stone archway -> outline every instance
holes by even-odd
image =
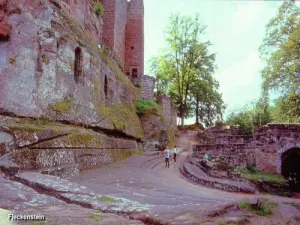
[[[291,178],[296,181],[295,182],[291,182],[291,187],[292,191],[296,192],[300,192],[300,148],[296,147],[294,148],[292,148],[284,152],[281,156],[281,174],[287,179]]]

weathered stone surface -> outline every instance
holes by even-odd
[[[126,199],[112,197],[109,201],[102,200],[102,197],[109,197],[99,195],[91,191],[85,187],[69,181],[53,176],[45,175],[37,173],[31,172],[23,172],[16,175],[14,179],[20,182],[37,190],[41,191],[64,201],[75,204],[80,205],[87,208],[98,209],[104,212],[120,212],[124,213],[141,212],[145,212],[149,209],[150,205],[142,205],[136,202],[133,202]]]
[[[152,76],[143,75],[141,79],[141,97],[144,99],[149,100],[153,100],[154,96],[154,94],[155,78]]]
[[[177,119],[176,114],[176,110],[172,106],[171,99],[164,96],[158,96],[159,109],[153,111],[149,110],[144,115],[140,115],[140,117],[144,132],[144,137],[142,140],[144,144],[144,149],[148,151],[162,150],[168,145],[175,145],[175,134],[177,129],[177,125],[176,123]]]
[[[78,174],[80,170],[93,168],[111,164],[119,161],[128,157],[139,153],[139,144],[132,138],[114,136],[114,135],[96,132],[91,129],[86,129],[82,127],[72,126],[46,120],[18,119],[1,116],[0,125],[5,126],[7,131],[15,140],[15,149],[7,157],[12,160],[24,170],[33,170],[48,174],[56,175],[64,178],[68,178]]]
[[[39,0],[29,4],[23,0],[21,1],[9,1],[8,6],[9,10],[14,12],[9,15],[8,20],[13,27],[9,43],[1,48],[0,68],[1,72],[0,96],[0,107],[4,112],[23,116],[38,117],[42,116],[56,120],[64,120],[116,131],[137,138],[141,138],[143,134],[140,122],[135,112],[134,104],[138,97],[138,92],[116,64],[106,57],[101,55],[97,47],[100,40],[94,37],[102,38],[98,35],[102,29],[101,20],[93,11],[92,1],[87,0],[87,4],[83,4],[81,8],[73,2],[68,6],[59,2],[60,7],[45,0]],[[81,45],[82,59],[82,78],[80,83],[74,81],[75,58],[75,49]],[[80,12],[85,12],[83,19]]]
[[[86,208],[73,204],[69,204],[52,196],[40,193],[31,188],[20,183],[5,179],[0,173],[0,225],[1,224],[7,225],[11,224],[8,218],[7,213],[11,214],[44,215],[48,223],[59,224],[74,225],[89,224],[93,225],[100,224],[120,224],[129,225],[133,224],[135,225],[142,224],[141,222],[134,220],[129,220],[115,214],[107,213],[102,213],[96,210]],[[25,221],[21,224],[31,225],[33,221]],[[8,209],[10,210],[3,210],[2,208]]]
[[[294,148],[300,148],[300,124],[269,124],[258,129],[252,137],[248,136],[243,136],[237,135],[236,127],[231,128],[216,127],[209,129],[203,133],[200,134],[202,143],[201,145],[195,145],[193,148],[193,156],[198,157],[203,157],[204,153],[208,153],[215,157],[219,156],[225,162],[229,165],[234,167],[236,166],[255,165],[259,170],[272,173],[276,172],[280,174],[282,169],[282,157],[284,153]]]
[[[14,163],[11,161],[7,159],[0,159],[0,170],[7,176],[14,176],[19,170],[19,166]]]
[[[11,30],[11,24],[10,26],[7,22],[7,0],[0,0],[0,38],[3,39],[8,38],[10,34]]]

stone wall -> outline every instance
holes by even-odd
[[[125,70],[126,74],[130,77],[133,82],[138,82],[139,78],[144,75],[144,6],[142,0],[131,0],[128,4],[127,24],[126,28],[125,49]]]
[[[215,127],[211,129],[207,129],[204,133],[200,133],[199,138],[202,144],[193,146],[193,157],[203,157],[205,153],[209,153],[214,157],[220,157],[231,166],[245,166],[246,164],[255,165],[258,170],[268,172],[281,174],[283,159],[282,155],[292,149],[299,148],[300,150],[300,124],[269,124],[256,130],[253,136],[231,135],[234,134],[239,134],[235,127],[233,128]]]
[[[145,75],[141,77],[141,97],[146,100],[152,100],[154,97],[154,92],[155,78],[151,76],[150,76]]]
[[[274,172],[281,173],[282,159],[282,155],[287,152],[293,148],[300,148],[300,124],[269,124],[256,130],[254,134],[254,140],[252,144],[251,142],[253,148],[255,148],[256,156],[256,166],[261,170],[269,172]]]

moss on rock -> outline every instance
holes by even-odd
[[[66,98],[61,101],[56,103],[49,106],[49,108],[59,114],[62,114],[67,112],[71,110],[72,106],[72,100],[70,98]]]

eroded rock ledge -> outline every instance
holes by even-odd
[[[19,166],[22,171],[26,170],[35,171],[47,174],[55,175],[64,178],[68,178],[78,174],[80,170],[101,167],[140,153],[140,145],[135,138],[116,133],[112,134],[101,131],[97,132],[95,130],[74,125],[68,125],[43,119],[15,118],[4,116],[0,116],[0,133],[3,138],[1,141],[1,156],[11,160]]]

